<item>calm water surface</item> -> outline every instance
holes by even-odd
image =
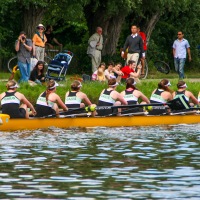
[[[149,199],[200,199],[200,125],[180,125],[178,126],[134,128],[112,128],[72,129],[68,130],[60,129],[56,129],[16,132],[12,133],[0,132],[0,199],[54,199],[87,200],[105,199],[114,200]]]

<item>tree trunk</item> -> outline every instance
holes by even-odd
[[[119,15],[115,16],[117,17],[112,17],[106,24],[105,22],[104,33],[104,44],[103,55],[112,55],[116,53],[116,49],[120,35],[122,27],[122,25],[125,19],[125,15],[121,15],[123,14]]]
[[[146,31],[147,41],[151,40],[150,39],[150,37],[154,28],[155,28],[156,23],[159,21],[161,14],[159,11],[155,13],[150,19],[147,24],[146,30],[145,33]]]
[[[88,4],[84,9],[86,19],[89,30],[89,34],[92,35],[95,31],[98,26],[102,27],[103,30],[104,46],[102,53],[103,57],[105,55],[112,55],[116,53],[116,49],[121,31],[122,25],[124,21],[127,14],[126,13],[126,12],[107,17],[106,13],[102,14],[103,7],[98,7],[98,8],[94,13],[92,7],[94,5]]]
[[[28,38],[32,38],[34,33],[35,33],[37,25],[41,23],[42,23],[43,16],[45,11],[45,9],[40,7],[36,7],[35,5],[30,5],[28,9],[26,8],[24,8],[24,10],[23,15],[24,13],[23,20],[23,24],[24,30],[26,33]]]

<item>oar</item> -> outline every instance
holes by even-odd
[[[67,111],[59,112],[59,115],[64,115],[72,113],[70,112],[79,111],[85,111],[85,106],[84,108],[80,108],[70,109]],[[42,117],[38,117],[41,118],[49,118],[54,117],[58,114],[51,114],[49,115],[44,116]]]
[[[103,110],[119,108],[132,108],[137,107],[152,106],[152,107],[155,106],[163,106],[168,105],[172,110],[176,110],[189,109],[190,107],[189,103],[188,102],[185,98],[186,97],[182,96],[165,103],[158,103],[142,104],[137,104],[127,105],[111,106],[99,106],[95,109],[98,110]]]
[[[99,107],[90,106],[83,108],[71,109],[67,111],[61,112],[58,114],[63,115],[67,115],[71,112],[77,111],[81,111],[92,112],[96,110],[96,111],[101,110],[110,110],[121,108],[132,108],[153,106],[164,106],[168,105],[172,110],[179,110],[190,109],[190,106],[187,100],[186,100],[184,96],[181,96],[177,98],[170,101],[166,103],[159,103],[141,104],[124,105],[114,106],[97,106]],[[52,115],[48,115],[41,118],[44,118],[54,117],[57,115],[55,114],[50,114]]]

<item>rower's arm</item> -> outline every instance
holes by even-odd
[[[141,92],[140,97],[142,100],[143,101],[147,103],[148,105],[150,103],[149,99],[142,93]]]
[[[123,105],[128,105],[128,103],[127,102],[121,94],[118,94],[117,100],[118,99],[122,104]]]
[[[32,104],[29,102],[23,94],[19,94],[21,95],[21,99],[22,103],[26,104],[28,108],[30,108],[34,116],[35,114],[36,116],[36,111]]]
[[[60,97],[59,98],[58,94],[56,100],[58,104],[64,111],[68,111],[68,107],[64,104]]]
[[[192,103],[194,103],[196,105],[200,104],[199,103],[195,96],[191,93],[190,100],[191,98]]]

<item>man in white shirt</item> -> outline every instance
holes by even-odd
[[[184,67],[186,59],[186,55],[188,52],[188,58],[190,63],[191,59],[191,55],[189,42],[185,39],[184,38],[183,39],[184,35],[182,31],[179,31],[177,35],[178,39],[175,40],[173,44],[173,49],[174,63],[176,72],[179,74],[179,79],[183,79],[184,77]]]

